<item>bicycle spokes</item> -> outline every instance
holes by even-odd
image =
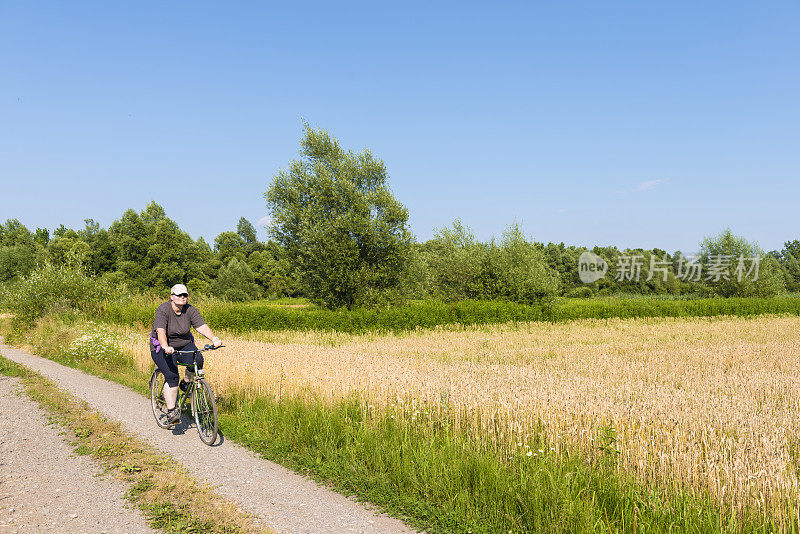
[[[158,426],[166,429],[169,425],[166,414],[167,410],[163,390],[165,383],[164,375],[159,370],[155,370],[151,377],[150,384],[151,404],[154,417]]]
[[[210,445],[215,441],[217,434],[217,418],[216,407],[210,386],[203,380],[199,380],[196,385],[193,397],[193,406],[195,419],[201,439],[205,444]]]

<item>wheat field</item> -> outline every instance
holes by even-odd
[[[370,409],[389,411],[405,416],[449,417],[482,439],[507,448],[528,446],[535,431],[546,433],[550,450],[538,452],[553,454],[577,447],[589,455],[597,454],[599,434],[611,427],[617,432],[618,467],[643,482],[708,493],[733,510],[749,508],[782,515],[797,501],[800,466],[799,375],[800,369],[799,318],[795,316],[764,316],[750,319],[730,317],[584,320],[558,324],[532,323],[430,330],[398,335],[352,335],[314,332],[256,332],[236,337],[223,335],[227,348],[211,354],[206,367],[218,392],[243,391],[254,395],[299,396],[330,403],[355,394]],[[140,330],[125,329],[125,350],[134,355],[141,368],[150,368],[152,363]]]

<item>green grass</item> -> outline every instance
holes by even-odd
[[[300,308],[275,305],[272,300],[241,304],[212,300],[199,303],[198,307],[209,324],[232,332],[296,330],[318,330],[350,333],[383,332],[399,332],[432,328],[441,325],[468,325],[531,321],[563,321],[592,318],[676,317],[715,316],[719,315],[748,316],[763,314],[800,314],[800,297],[794,295],[768,298],[716,298],[694,299],[636,298],[559,299],[551,304],[531,306],[501,301],[463,301],[455,303],[432,301],[418,301],[402,307],[381,309],[329,310],[313,306]],[[151,325],[154,310],[158,302],[145,299],[127,299],[123,302],[106,303],[99,319],[110,323]]]
[[[226,438],[237,442],[266,457],[376,505],[411,524],[432,532],[747,532],[775,532],[788,527],[752,511],[736,516],[718,507],[708,495],[645,487],[611,469],[614,463],[613,447],[591,458],[570,450],[557,454],[551,453],[549,437],[542,433],[531,435],[526,447],[513,447],[514,454],[452,427],[449,421],[468,416],[450,413],[440,419],[413,418],[409,412],[375,415],[355,399],[329,404],[313,400],[258,398],[242,391],[220,402],[220,427]],[[126,384],[139,384],[136,390],[145,393],[146,376],[129,366],[105,360],[88,365],[84,359],[61,357],[62,362]],[[53,344],[69,335],[61,330],[74,328],[54,320],[37,327],[30,337],[45,353],[57,357],[60,352]]]
[[[220,423],[226,435],[268,458],[303,472],[342,491],[381,506],[384,510],[430,532],[770,532],[779,530],[780,525],[752,514],[736,518],[719,509],[707,495],[667,492],[643,487],[610,471],[611,459],[602,457],[593,462],[576,453],[551,454],[546,435],[531,438],[537,456],[527,456],[525,446],[512,455],[490,448],[447,426],[433,421],[413,422],[407,417],[392,418],[387,415],[371,418],[358,401],[352,400],[333,405],[289,399],[279,402],[264,398],[232,398],[222,407]]]

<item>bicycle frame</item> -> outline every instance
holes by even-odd
[[[201,440],[207,445],[212,445],[216,439],[218,432],[217,410],[213,392],[205,377],[205,371],[197,368],[197,353],[222,347],[215,347],[206,344],[204,349],[198,349],[190,351],[174,351],[180,354],[193,354],[191,364],[175,362],[179,365],[193,369],[194,377],[187,382],[186,390],[178,393],[175,406],[179,411],[183,411],[187,402],[190,403],[192,415],[195,420]],[[160,376],[164,381],[164,374],[155,366],[150,380],[151,404],[154,416],[159,427],[168,428],[174,424],[169,422],[166,418],[167,411],[165,397],[163,393],[167,386],[164,382],[159,383],[155,380]]]
[[[191,394],[199,381],[201,379],[205,377],[205,373],[204,369],[197,369],[196,354],[210,350],[215,350],[224,347],[224,344],[217,347],[209,345],[205,345],[203,349],[199,349],[192,351],[185,351],[175,350],[174,353],[187,354],[193,354],[193,359],[192,364],[186,364],[179,361],[176,362],[178,366],[189,367],[193,367],[195,371],[193,380],[187,383],[186,391],[180,391],[176,400],[176,407],[183,409],[185,403],[191,399]],[[154,365],[154,370],[158,367]]]
[[[194,378],[188,383],[185,391],[180,392],[175,406],[182,409],[186,402],[191,399],[191,395],[198,381],[205,377],[204,369],[197,369],[196,354],[202,352],[213,349],[207,345],[204,349],[199,349],[192,351],[180,351],[176,350],[175,353],[186,354],[193,354],[193,359],[192,364],[186,364],[181,362],[177,362],[178,366],[190,367],[194,368]]]

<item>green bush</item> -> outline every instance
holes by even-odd
[[[593,296],[593,293],[590,287],[576,287],[566,292],[564,296],[568,298],[589,298]]]
[[[47,262],[26,276],[13,283],[6,284],[0,287],[0,305],[17,316],[17,320],[31,322],[51,311],[66,310],[75,310],[88,313],[96,310],[103,301],[127,292],[125,288],[113,285],[108,280],[90,277],[82,268],[75,265],[63,265],[57,267]]]
[[[258,298],[260,290],[258,284],[256,284],[254,274],[248,264],[241,260],[234,257],[224,266],[219,271],[218,276],[212,285],[212,290],[215,295],[231,301],[243,301],[252,300]]]
[[[493,272],[491,277],[495,282],[495,292],[485,292],[484,298],[501,298],[520,303],[531,304],[552,300],[560,289],[560,282],[558,272],[548,266],[545,256],[533,243],[526,240],[519,225],[515,223],[509,226],[504,233],[500,248],[492,246],[488,255],[486,264],[492,264],[491,269],[483,268]]]
[[[456,301],[468,299],[499,299],[524,304],[536,304],[552,300],[560,290],[560,280],[558,272],[549,266],[544,253],[532,242],[527,241],[518,224],[512,224],[505,231],[501,242],[497,245],[493,239],[487,244],[477,242],[474,235],[457,218],[451,227],[440,228],[426,246],[424,267],[415,266],[417,271],[430,270],[430,294],[446,301]]]
[[[730,270],[728,276],[721,276],[719,280],[714,279],[708,280],[704,277],[703,286],[706,293],[710,295],[728,297],[772,297],[785,291],[784,281],[781,266],[776,258],[766,254],[756,244],[749,242],[744,238],[733,234],[729,228],[718,235],[705,238],[700,245],[701,259],[706,271],[713,264],[715,259],[719,262],[730,262]],[[760,257],[760,264],[757,271],[749,272],[753,266],[750,260],[755,257]]]
[[[432,295],[447,301],[455,301],[480,297],[487,282],[481,280],[482,268],[487,252],[486,247],[478,242],[470,230],[461,224],[461,220],[457,219],[452,223],[452,228],[446,227],[437,230],[433,239],[426,244],[430,252],[427,259],[427,266],[431,273],[432,281]]]
[[[204,318],[215,328],[223,328],[233,332],[260,330],[276,331],[285,330],[319,330],[351,333],[382,332],[399,332],[434,328],[440,325],[471,325],[534,321],[563,321],[588,318],[683,317],[728,315],[735,316],[749,316],[770,313],[788,313],[800,315],[800,299],[796,296],[767,298],[668,299],[656,297],[592,299],[563,299],[547,304],[525,305],[512,302],[467,300],[454,303],[435,301],[419,301],[405,306],[377,309],[329,310],[322,308],[292,308],[274,305],[265,301],[245,304],[211,300],[197,304]],[[125,301],[109,302],[101,313],[101,320],[122,324],[138,323],[149,327],[158,302],[145,299],[125,299]]]

